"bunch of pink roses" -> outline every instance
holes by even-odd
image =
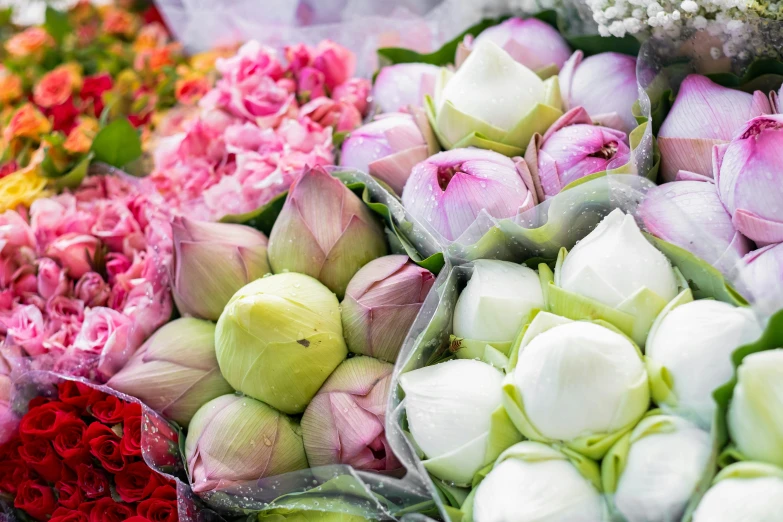
[[[171,229],[158,196],[145,194],[131,181],[115,176],[89,177],[77,191],[35,201],[28,212],[11,210],[0,215],[0,349],[9,363],[2,374],[14,369],[19,371],[44,369],[102,380],[118,371],[144,339],[170,318],[172,307],[167,273],[171,258]]]
[[[285,49],[287,66],[280,62],[273,50],[251,41],[240,48],[234,57],[217,60],[216,68],[222,76],[213,89],[202,98],[199,115],[185,125],[185,131],[162,139],[155,153],[155,170],[148,179],[168,202],[173,211],[204,220],[215,220],[227,214],[249,212],[285,190],[304,166],[328,165],[334,162],[332,133],[349,131],[360,125],[367,110],[370,85],[366,79],[354,78],[355,58],[352,52],[330,41],[324,41],[314,48],[299,44]]]

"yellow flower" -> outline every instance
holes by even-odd
[[[0,179],[0,213],[10,209],[15,209],[20,205],[27,207],[31,205],[33,201],[41,197],[48,195],[45,189],[47,182],[46,178],[39,175],[37,170],[37,166],[33,166],[18,171]]]

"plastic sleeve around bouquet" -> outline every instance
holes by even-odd
[[[193,493],[188,485],[184,462],[181,455],[181,446],[184,442],[184,435],[160,415],[133,397],[122,394],[110,388],[81,379],[46,371],[30,371],[17,379],[14,383],[12,397],[12,410],[17,417],[24,416],[31,400],[37,397],[57,397],[57,385],[66,381],[78,382],[127,402],[140,405],[142,413],[141,430],[141,450],[144,461],[154,471],[176,483],[178,520],[182,522],[224,522],[223,518],[213,511],[205,507]],[[11,506],[5,505],[0,499],[0,520],[15,520]],[[13,433],[4,433],[4,427],[0,425],[0,441]],[[15,432],[17,427],[10,428]]]

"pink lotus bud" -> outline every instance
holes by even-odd
[[[324,384],[305,410],[301,423],[304,445],[309,464],[314,467],[337,464],[347,464],[358,470],[391,471],[399,468],[400,464],[394,455],[385,437],[384,422],[393,365],[368,357],[355,357],[342,362]]]
[[[367,355],[391,362],[395,362],[405,337],[434,281],[433,274],[410,261],[406,255],[391,255],[382,257],[370,262],[357,272],[348,285],[345,298],[342,303],[342,319],[344,335],[350,352]]]
[[[584,59],[582,51],[576,51],[563,67],[559,75],[561,91],[566,110],[581,106],[586,110],[595,123],[620,130],[628,134],[638,125],[631,110],[638,97],[638,89],[636,75],[636,58],[622,54],[610,52],[597,54]]]
[[[48,299],[53,296],[58,295],[64,295],[68,293],[70,289],[70,282],[63,271],[57,263],[51,259],[47,258],[42,258],[38,260],[37,288],[38,292],[44,299]]]
[[[370,82],[366,79],[362,78],[352,78],[337,86],[333,91],[332,98],[339,102],[344,102],[352,105],[364,116],[367,112],[369,101],[369,94],[371,86]]]
[[[511,18],[501,23],[489,28],[480,33],[476,39],[474,45],[485,40],[491,41],[506,51],[513,59],[532,70],[538,72],[554,66],[554,75],[561,69],[572,53],[567,43],[557,30],[547,23],[535,18],[524,19],[518,18]]]
[[[403,190],[402,199],[404,206],[413,217],[430,225],[447,240],[454,241],[463,234],[483,211],[498,219],[511,217],[536,205],[537,200],[530,175],[525,164],[521,159],[516,163],[507,157],[490,150],[469,148],[451,150],[438,153],[415,166]]]
[[[693,172],[711,177],[713,173],[712,166],[712,147],[731,140],[749,119],[772,111],[768,97],[760,91],[751,94],[717,85],[702,75],[690,74],[682,83],[672,108],[660,128],[658,136],[658,143],[662,157],[662,176],[667,181],[672,181],[680,170]]]
[[[650,190],[639,208],[639,212],[647,230],[655,236],[684,248],[711,264],[725,271],[730,270],[737,261],[749,251],[750,246],[747,238],[737,232],[719,198],[714,183],[707,181],[686,180],[662,185]]]
[[[322,40],[313,51],[313,61],[312,66],[324,74],[326,83],[329,89],[333,89],[346,81],[354,75],[356,64],[356,58],[353,52],[346,48],[329,40]]]
[[[267,256],[267,239],[262,233],[243,225],[201,222],[179,217],[172,221],[174,247],[173,280],[173,294],[177,307],[181,313],[204,319],[216,321],[235,292],[248,283],[270,272]]]
[[[430,154],[430,148],[425,137],[413,116],[403,113],[389,113],[353,131],[343,143],[340,159],[341,165],[357,169],[366,172],[388,184],[397,194],[401,193],[413,167],[418,163],[427,159]]]
[[[92,308],[105,305],[109,297],[111,291],[109,287],[103,279],[101,275],[95,272],[87,272],[77,281],[74,291],[74,296],[84,302],[85,306]]]
[[[740,273],[740,277],[753,297],[753,303],[757,308],[765,313],[771,314],[783,308],[783,295],[780,291],[780,282],[783,278],[783,243],[769,245],[751,252],[743,258]]]
[[[764,244],[783,242],[783,184],[780,177],[783,172],[783,115],[759,116],[749,121],[729,144],[715,147],[714,170],[719,196],[724,205],[732,216],[732,221],[737,230],[757,243]]]
[[[102,245],[96,237],[89,235],[74,233],[69,233],[61,236],[51,243],[46,250],[46,256],[56,260],[67,270],[68,274],[71,278],[77,279],[92,269],[91,265],[97,250]]]
[[[402,110],[407,110],[409,106],[421,108],[424,103],[425,95],[433,96],[436,78],[439,73],[439,68],[433,65],[420,63],[403,63],[382,68],[376,77],[372,92],[373,101],[380,109],[381,113],[394,112]]]
[[[126,366],[108,381],[107,385],[122,393],[137,397],[166,417],[186,427],[198,409],[211,400],[233,391],[229,384],[223,379],[218,366],[215,349],[215,325],[210,322],[192,318],[181,318],[163,326],[135,353]]]
[[[27,222],[20,214],[13,210],[7,210],[0,215],[0,253],[9,253],[11,250],[23,247],[35,248],[36,243],[34,234],[30,226]]]
[[[319,280],[341,299],[350,280],[359,269],[373,259],[386,254],[387,248],[383,229],[378,220],[358,197],[339,180],[331,176],[321,168],[314,168],[306,171],[292,184],[286,202],[271,231],[269,245],[269,259],[272,269],[276,273],[287,271],[303,273]]]
[[[248,397],[231,394],[216,398],[202,406],[191,419],[185,444],[185,456],[191,484],[193,491],[198,494],[217,492],[245,483],[302,469],[308,468],[299,423],[262,402]]]
[[[541,191],[538,195],[539,199],[551,197],[557,194],[570,183],[592,174],[623,166],[630,161],[630,151],[625,133],[611,128],[594,125],[584,108],[576,107],[565,114],[554,123],[543,136],[536,135],[528,146],[525,159],[534,177],[539,179]]]

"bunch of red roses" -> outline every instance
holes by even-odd
[[[57,398],[37,397],[30,402],[28,411],[21,419],[18,435],[0,447],[0,499],[6,497],[17,508],[36,520],[54,522],[117,522],[126,520],[133,522],[174,522],[178,520],[177,493],[174,482],[150,468],[142,457],[142,408],[137,404],[128,402],[79,382],[67,380],[57,385]]]

